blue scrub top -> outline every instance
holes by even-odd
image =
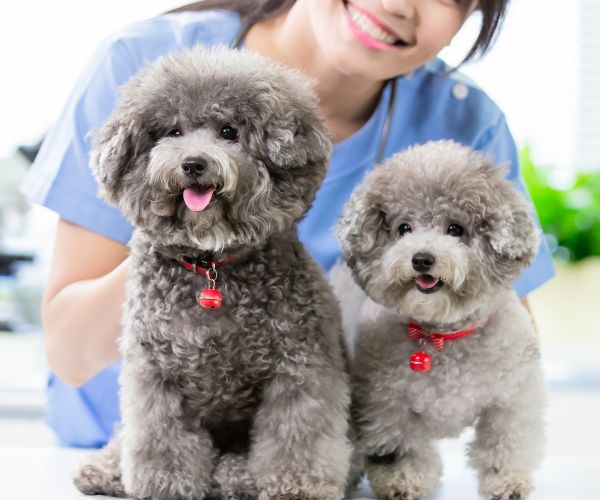
[[[239,16],[229,11],[216,10],[168,14],[140,22],[109,38],[102,44],[76,85],[60,117],[49,132],[36,161],[21,187],[28,198],[53,210],[65,219],[122,243],[128,243],[133,228],[117,210],[97,197],[97,185],[88,165],[89,131],[102,126],[114,107],[119,87],[144,65],[162,55],[200,43],[207,46],[221,44],[230,45],[241,26]],[[437,59],[409,75],[397,79],[386,86],[375,111],[366,124],[351,137],[335,145],[329,171],[311,209],[299,226],[300,238],[325,269],[329,269],[341,253],[332,229],[353,189],[373,166],[380,143],[390,96],[391,85],[396,85],[396,97],[385,155],[389,156],[414,144],[440,139],[451,139],[491,155],[499,164],[509,164],[509,177],[526,194],[519,172],[517,151],[503,114],[487,95],[457,72],[446,74],[447,66]],[[48,387],[47,420],[62,444],[72,446],[99,447],[106,443],[119,419],[118,388],[117,380],[120,366],[118,362],[104,370],[80,388],[69,387],[54,375],[50,375]],[[537,258],[514,285],[517,293],[523,297],[553,276],[552,259],[546,246],[543,242]]]

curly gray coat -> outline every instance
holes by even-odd
[[[352,351],[353,408],[359,445],[373,491],[379,498],[412,500],[422,498],[432,491],[441,477],[442,465],[434,444],[437,439],[456,436],[467,426],[475,424],[476,436],[469,448],[470,461],[479,473],[481,493],[489,500],[512,500],[525,497],[532,490],[532,472],[541,460],[544,437],[543,415],[545,395],[538,342],[530,317],[511,288],[512,282],[535,255],[539,241],[530,206],[504,176],[505,172],[482,155],[448,140],[418,146],[397,155],[373,170],[351,196],[338,229],[345,257],[358,284],[366,294],[351,289],[348,268],[338,267],[332,274],[343,305],[348,342]],[[457,332],[473,325],[477,331],[457,340],[447,340],[439,353],[429,341],[432,333]],[[431,370],[415,372],[410,367],[411,354],[422,350],[431,356]],[[426,333],[420,344],[409,337],[408,324],[419,324]]]
[[[124,87],[116,110],[94,140],[92,163],[104,197],[114,203],[138,227],[133,239],[121,348],[123,359],[121,382],[122,427],[114,440],[77,474],[76,485],[84,492],[158,499],[200,499],[208,495],[250,498],[342,498],[349,463],[348,418],[349,394],[338,306],[319,268],[300,243],[294,226],[307,210],[325,173],[331,144],[317,113],[316,99],[302,76],[249,52],[198,48],[165,57],[145,68]],[[191,262],[228,259],[217,268],[216,286],[224,295],[221,309],[202,309],[195,298],[208,279],[185,269],[178,260],[183,256]],[[182,192],[188,188],[204,201],[201,205],[185,202]]]

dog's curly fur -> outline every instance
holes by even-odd
[[[82,492],[157,499],[250,498],[341,499],[351,451],[348,435],[349,391],[338,306],[319,268],[298,240],[294,226],[309,207],[324,176],[331,147],[309,83],[301,75],[250,52],[197,48],[162,58],[147,67],[125,85],[115,111],[93,141],[92,165],[104,197],[115,205],[138,227],[131,241],[131,259],[120,347],[123,357],[121,384],[122,427],[112,442],[78,472],[75,482]],[[235,258],[217,268],[217,286],[225,298],[221,309],[206,310],[197,305],[196,292],[205,287],[207,279],[185,269],[177,260],[181,254],[193,259]],[[193,186],[214,186],[216,190],[207,208],[191,211],[182,199],[182,191]],[[181,165],[189,158],[201,160],[203,167],[186,173]],[[223,127],[233,127],[237,135],[223,134]]]
[[[366,295],[357,318],[344,313],[352,351],[353,415],[361,451],[371,485],[378,499],[422,499],[437,485],[443,469],[434,440],[458,435],[466,426],[475,425],[476,435],[468,450],[471,463],[479,474],[481,494],[487,499],[502,500],[524,498],[532,489],[531,473],[541,460],[544,439],[543,420],[545,394],[540,365],[538,340],[530,317],[510,287],[520,272],[535,256],[539,241],[530,206],[505,177],[506,172],[481,154],[447,140],[413,147],[374,169],[351,196],[338,229],[345,258],[355,279]],[[479,329],[468,337],[448,342],[440,353],[430,345],[424,348],[432,355],[432,366],[429,372],[413,372],[408,365],[412,353],[424,349],[408,337],[407,323],[418,323],[431,332],[452,332],[474,324]],[[357,309],[357,293],[349,293],[348,276],[340,265],[333,274],[336,290],[352,309]]]

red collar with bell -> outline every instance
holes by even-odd
[[[477,326],[471,326],[464,329],[451,332],[431,332],[416,324],[408,323],[408,335],[410,339],[418,341],[421,351],[412,354],[410,360],[410,368],[414,371],[424,372],[431,370],[431,355],[424,350],[427,342],[431,343],[438,352],[444,349],[446,341],[455,340],[465,337],[477,331]]]
[[[206,309],[217,309],[221,307],[223,300],[222,293],[216,289],[217,272],[216,267],[226,263],[232,262],[235,258],[231,257],[215,260],[203,260],[191,261],[181,255],[176,258],[182,265],[186,269],[195,273],[206,277],[208,282],[207,288],[204,288],[196,297],[200,306]]]

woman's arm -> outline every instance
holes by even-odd
[[[534,317],[533,312],[529,303],[528,297],[523,297],[521,300],[522,305],[525,307],[529,314],[533,323],[534,329],[538,334],[539,332],[538,327]]]
[[[81,385],[101,370],[119,358],[117,339],[121,332],[122,307],[125,300],[125,284],[129,260],[127,246],[71,223],[61,218],[58,224],[54,255],[49,278],[42,301],[42,324],[46,334],[46,354],[50,368],[64,381],[75,386]]]

